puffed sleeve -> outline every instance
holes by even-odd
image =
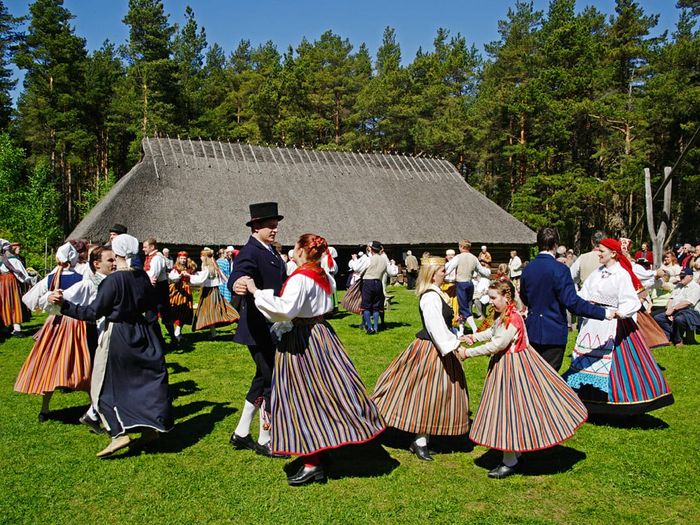
[[[180,281],[181,275],[176,269],[174,269],[169,272],[168,277],[168,278],[171,282],[176,283]]]
[[[619,281],[618,291],[619,290],[617,311],[620,316],[625,317],[630,317],[636,313],[641,307],[641,303],[632,283],[632,281],[629,275],[623,268],[622,271],[618,271]]]
[[[47,275],[27,292],[22,296],[22,302],[32,311],[42,308],[40,303],[42,298],[48,291],[48,280],[49,276]]]
[[[274,295],[274,291],[270,289],[263,290],[257,289],[254,295],[256,307],[261,311],[266,318],[273,322],[279,322],[293,319],[297,316],[305,302],[307,293],[306,286],[306,281],[310,279],[301,275],[297,275],[287,279],[283,296],[279,297]]]
[[[206,284],[209,279],[209,271],[205,269],[191,274],[190,279],[190,285],[198,287]]]
[[[446,355],[458,348],[460,342],[456,335],[453,334],[445,322],[442,313],[442,300],[436,292],[424,293],[420,300],[420,306],[426,329],[431,338],[441,355]]]

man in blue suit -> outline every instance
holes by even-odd
[[[520,298],[528,308],[526,327],[530,343],[558,373],[561,366],[568,337],[566,310],[576,315],[601,320],[606,317],[606,309],[585,301],[578,296],[568,267],[555,259],[555,253],[559,243],[559,235],[556,228],[544,227],[537,232],[537,241],[540,252],[537,257],[526,266],[522,272]]]
[[[272,454],[270,447],[270,402],[272,374],[274,366],[275,344],[270,333],[270,324],[256,306],[252,295],[247,293],[245,281],[251,277],[259,289],[272,289],[277,296],[286,277],[286,265],[272,245],[275,240],[278,224],[283,218],[278,212],[277,203],[273,202],[250,204],[251,219],[245,224],[251,228],[251,236],[234,260],[232,272],[227,285],[233,295],[232,302],[237,309],[240,315],[234,341],[247,346],[256,366],[256,371],[246,398],[239,423],[229,442],[239,449],[250,449],[259,454],[271,457],[288,457]],[[257,444],[250,436],[250,428],[255,412],[260,408],[260,431]]]

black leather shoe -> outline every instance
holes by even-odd
[[[516,473],[517,463],[514,467],[509,467],[504,464],[502,464],[497,467],[488,473],[488,477],[494,479],[502,479],[510,476]]]
[[[244,437],[239,436],[234,432],[231,436],[230,440],[230,444],[233,445],[236,449],[243,450],[243,449],[256,450],[257,445],[250,435],[250,434]]]
[[[312,468],[301,467],[297,473],[287,478],[288,484],[291,486],[300,486],[313,483],[326,481],[326,477],[322,464]]]
[[[409,446],[409,450],[415,454],[418,458],[424,461],[433,461],[433,457],[431,456],[427,446],[419,446],[414,442]]]
[[[91,418],[88,414],[85,414],[79,418],[79,422],[84,425],[88,427],[91,432],[95,434],[101,434],[105,432],[104,429],[101,428],[99,420]]]
[[[46,422],[49,418],[49,416],[47,412],[40,412],[38,415],[38,422],[41,423]]]
[[[27,336],[21,331],[13,331],[11,334],[12,337],[19,338],[23,338]]]
[[[266,445],[255,444],[255,450],[256,454],[271,458],[282,459],[286,459],[290,457],[289,455],[276,453],[272,451],[269,441]]]

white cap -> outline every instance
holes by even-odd
[[[112,249],[116,256],[117,255],[129,259],[139,253],[139,241],[133,236],[126,234],[120,234],[111,241]]]
[[[294,254],[294,249],[290,249],[288,252],[288,256],[290,259],[293,258]]]
[[[356,254],[359,256],[365,255],[364,254],[364,252],[363,251],[360,251]]]
[[[63,245],[59,247],[56,253],[56,259],[61,263],[70,263],[71,266],[74,266],[78,261],[79,256],[78,253],[72,245],[68,242]]]
[[[486,245],[482,245],[481,248],[481,250],[485,250],[483,251],[487,250],[487,246]]]
[[[455,250],[451,249],[449,249],[445,252],[447,256],[452,255],[456,255],[456,254]]]
[[[338,254],[337,255],[337,251],[334,247],[330,246],[328,249],[328,250],[333,258],[337,258]]]
[[[234,252],[235,250],[233,246],[230,245],[226,247],[225,251],[228,252]]]

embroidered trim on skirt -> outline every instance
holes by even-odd
[[[550,448],[572,437],[575,431],[587,418],[586,408],[576,394],[543,358],[533,348],[529,347],[521,352],[504,352],[491,357],[480,404],[473,422],[470,437],[474,443],[498,450],[524,452]]]
[[[178,322],[180,325],[191,324],[193,319],[193,302],[191,288],[189,283],[178,282],[169,284],[170,294],[171,315],[173,322]]]
[[[637,415],[673,404],[674,399],[670,389],[659,367],[645,341],[641,335],[633,319],[621,319],[617,324],[614,346],[610,352],[609,358],[610,362],[608,375],[595,374],[590,371],[595,369],[595,362],[584,368],[578,363],[582,359],[572,360],[572,365],[563,377],[585,403],[590,413],[605,414]]]
[[[465,435],[469,430],[469,401],[466,381],[462,365],[453,352],[443,357],[430,340],[415,339],[400,355],[396,357],[378,379],[372,397],[389,426],[411,433],[423,433],[433,435]]]
[[[325,321],[309,324],[295,324],[292,330],[283,335],[276,353],[271,397],[272,413],[272,434],[271,447],[274,452],[296,455],[305,455],[350,444],[356,444],[370,441],[385,429],[385,424],[376,406],[369,397],[357,371],[332,328]]]
[[[20,294],[19,284],[16,278],[10,273],[0,273],[0,323],[10,327],[14,324],[21,324],[23,320],[22,304]]]
[[[222,297],[218,287],[204,287],[201,294],[197,311],[194,316],[193,325],[193,331],[211,327],[228,325],[238,321],[240,317],[238,313],[232,305]]]
[[[91,362],[87,342],[87,331],[85,322],[64,316],[56,316],[50,315],[37,334],[35,343],[18,375],[14,388],[18,392],[32,394],[42,394],[53,391],[57,388],[88,391],[90,387]]]

